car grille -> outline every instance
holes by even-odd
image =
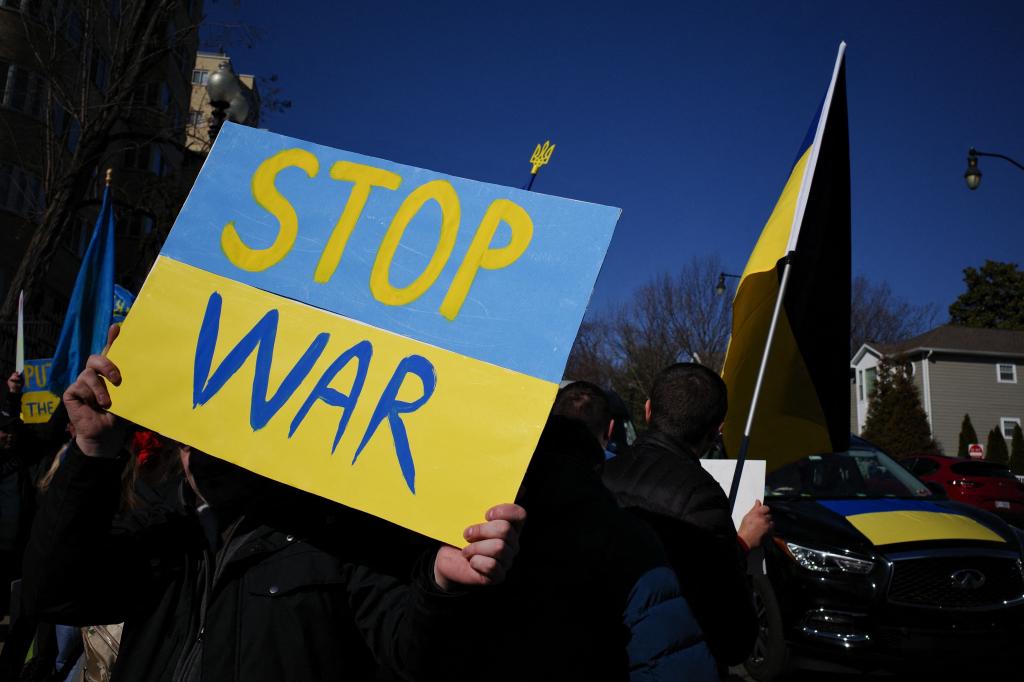
[[[1009,558],[978,556],[960,557],[934,557],[894,561],[893,575],[889,591],[889,601],[895,603],[946,608],[966,608],[992,606],[1024,598],[1024,577],[1018,560]],[[984,582],[978,585],[977,574],[984,576]],[[960,585],[954,578],[954,574],[961,578]],[[965,578],[964,571],[970,571]]]

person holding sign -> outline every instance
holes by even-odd
[[[601,482],[600,473],[614,423],[608,397],[599,386],[579,380],[560,389],[525,478],[518,501],[529,511],[531,521],[523,536],[520,555],[507,583],[495,590],[499,611],[507,615],[508,636],[493,638],[491,646],[499,650],[511,639],[520,653],[494,676],[499,680],[623,680],[708,682],[717,679],[716,666],[657,536],[642,520],[622,509]],[[571,556],[581,571],[551,570],[554,556]]]
[[[751,651],[758,630],[751,588],[746,572],[745,550],[758,545],[771,526],[768,506],[755,505],[741,524],[742,536],[737,533],[724,490],[700,464],[698,458],[716,442],[727,411],[727,389],[721,378],[708,368],[695,363],[679,363],[663,369],[655,379],[645,409],[649,430],[635,443],[629,454],[610,460],[603,479],[622,505],[638,514],[656,530],[663,543],[686,598],[721,669],[743,662]]]
[[[185,446],[181,455],[189,486],[183,486],[184,509],[149,510],[144,517],[127,517],[112,529],[119,496],[120,461],[128,425],[112,413],[107,383],[118,385],[123,379],[119,368],[103,355],[94,355],[63,397],[77,435],[40,508],[25,557],[24,608],[53,621],[77,624],[126,622],[113,680],[363,680],[381,673],[408,679],[452,679],[459,671],[444,670],[460,623],[460,605],[473,602],[471,588],[501,582],[518,548],[518,530],[526,511],[513,504],[496,505],[485,513],[486,522],[466,528],[464,549],[445,546],[414,553],[408,532],[383,521],[291,488]]]

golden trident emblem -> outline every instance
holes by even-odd
[[[549,140],[542,144],[537,144],[535,149],[530,159],[532,166],[531,174],[536,175],[541,167],[548,164],[556,145],[551,144]]]

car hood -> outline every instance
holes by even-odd
[[[802,539],[818,544],[824,541],[831,545],[855,550],[906,545],[939,544],[980,545],[1020,551],[1019,533],[997,517],[969,506],[949,501],[882,498],[878,499],[840,499],[818,500],[791,498],[768,501],[776,521],[776,531],[781,536],[798,542]]]

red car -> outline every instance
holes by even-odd
[[[992,512],[1012,524],[1024,528],[1024,484],[1019,481],[1007,465],[995,462],[963,458],[921,454],[903,458],[900,463],[923,482],[939,484],[950,500],[965,503]]]

